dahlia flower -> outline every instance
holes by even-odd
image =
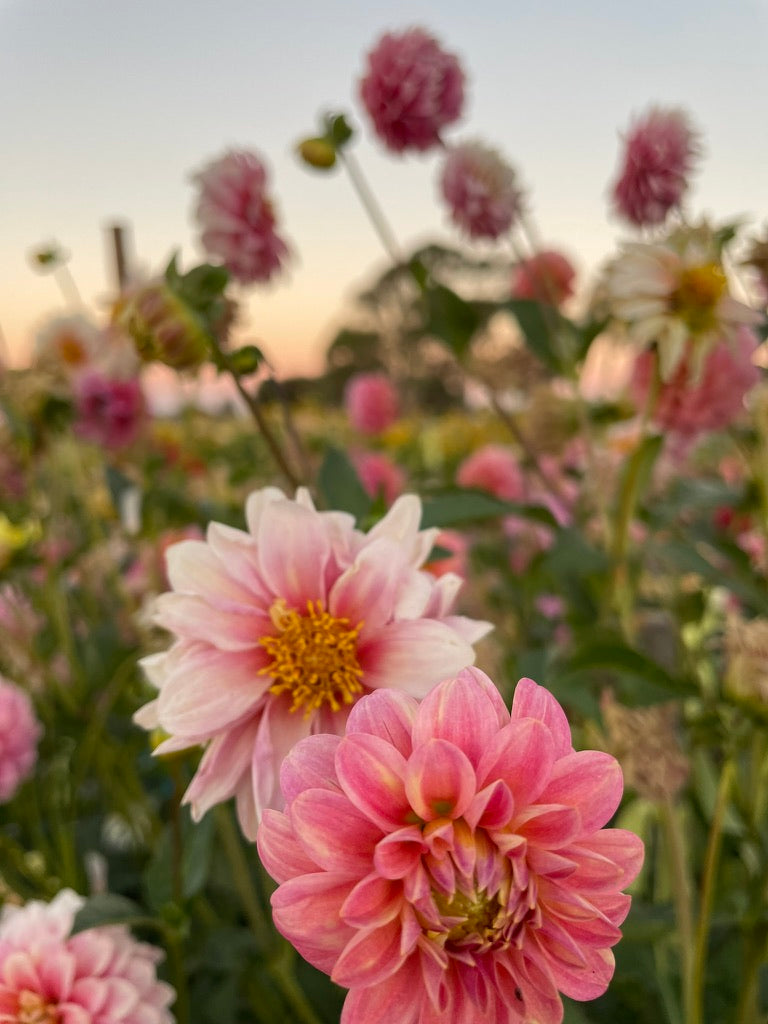
[[[81,314],[51,319],[37,334],[34,345],[34,357],[36,365],[59,368],[70,374],[81,371],[93,360],[98,348],[100,330],[95,324]]]
[[[489,443],[476,450],[462,462],[457,471],[457,482],[461,487],[481,489],[488,492],[501,500],[512,501],[521,501],[525,491],[525,481],[517,458],[511,449],[501,445]]]
[[[643,116],[635,122],[625,140],[621,169],[612,191],[613,205],[618,215],[638,227],[658,225],[665,220],[670,210],[679,205],[689,183],[689,176],[700,153],[699,136],[686,113],[681,109],[653,107]]]
[[[172,1024],[173,1018],[167,1007],[174,997],[173,988],[156,978],[156,965],[163,957],[162,951],[150,945],[136,941],[126,927],[118,925],[94,928],[71,935],[74,917],[85,901],[71,890],[63,890],[48,904],[33,900],[22,907],[6,906],[0,915],[0,1022],[12,1024]]]
[[[490,625],[450,614],[460,582],[456,576],[433,577],[420,569],[432,549],[437,530],[418,531],[422,505],[413,494],[400,497],[382,520],[366,534],[355,529],[353,518],[345,513],[316,511],[306,490],[300,489],[294,502],[272,487],[251,494],[246,506],[247,532],[215,523],[209,524],[206,542],[188,540],[168,548],[167,562],[172,591],[157,598],[155,620],[177,636],[169,650],[144,659],[143,666],[159,697],[139,711],[135,720],[147,729],[161,728],[171,737],[157,748],[157,754],[207,743],[206,751],[184,798],[197,819],[212,806],[235,795],[241,827],[253,839],[262,809],[281,805],[277,770],[296,741],[313,733],[341,733],[352,706],[368,691],[390,687],[421,698],[442,678],[474,662],[473,643],[489,631]]]
[[[31,702],[27,694],[12,682],[0,676],[0,804],[12,799],[22,782],[30,776],[37,759],[37,744],[42,731]]]
[[[348,381],[344,395],[344,405],[352,427],[358,432],[369,435],[380,434],[395,422],[399,413],[399,399],[393,384],[385,374],[378,372],[356,374]]]
[[[346,1024],[425,1024],[434,1021],[559,1024],[563,1013],[559,992],[583,1001],[603,994],[615,968],[612,953],[631,900],[620,891],[636,877],[644,855],[641,840],[627,830],[605,829],[623,794],[621,771],[613,756],[597,751],[574,752],[566,716],[554,697],[527,678],[518,683],[510,715],[490,678],[471,668],[437,686],[420,705],[406,694],[383,690],[364,699],[352,710],[344,737],[309,737],[291,752],[280,773],[287,809],[266,811],[257,839],[263,864],[280,885],[272,897],[274,923],[308,961],[349,989],[341,1019]]]
[[[655,344],[658,350],[661,378],[668,381],[686,354],[690,356],[695,376],[699,374],[706,354],[722,339],[731,337],[740,324],[755,324],[761,319],[759,314],[733,298],[729,292],[727,279],[711,235],[706,227],[675,232],[662,244],[630,243],[607,268],[603,284],[603,296],[608,313],[624,326],[630,340],[641,349]]]
[[[751,360],[760,342],[749,328],[741,326],[732,342],[722,341],[709,351],[697,380],[694,376],[689,361],[684,357],[671,378],[662,384],[657,395],[652,415],[654,422],[672,432],[688,439],[710,431],[724,429],[743,411],[745,394],[760,380],[760,371]],[[639,408],[645,407],[655,371],[653,352],[643,352],[637,359],[631,385],[632,394]]]
[[[280,270],[288,255],[288,248],[275,229],[276,221],[273,203],[267,191],[267,170],[259,155],[247,151],[230,151],[207,165],[192,178],[200,189],[195,214],[201,228],[201,242],[206,252],[225,266],[236,280],[245,284],[267,281]]]
[[[363,486],[365,490],[371,498],[375,499],[382,495],[386,505],[390,506],[403,491],[405,484],[405,475],[403,470],[384,453],[374,452],[361,452],[353,457],[353,464]]]
[[[440,130],[460,118],[464,99],[464,75],[456,57],[442,49],[436,40],[422,28],[412,28],[400,34],[385,34],[368,55],[366,72],[360,83],[360,97],[378,136],[388,149],[398,153],[410,149],[424,151],[440,143]]]
[[[448,204],[453,222],[471,238],[496,239],[511,228],[521,212],[522,194],[514,171],[496,151],[479,143],[466,143],[449,148],[447,153],[440,180],[441,193]]]
[[[145,406],[142,389],[138,378],[122,379],[108,377],[96,370],[88,370],[78,378],[75,385],[76,431],[80,436],[110,449],[125,447],[135,439],[144,420]]]
[[[530,257],[520,261],[514,269],[511,286],[512,297],[518,299],[532,299],[555,306],[559,306],[574,294],[575,269],[568,259],[561,253],[554,250],[542,250]]]

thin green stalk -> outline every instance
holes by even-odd
[[[681,952],[683,1003],[686,1024],[693,1024],[690,1003],[692,988],[691,981],[693,965],[694,937],[691,887],[689,877],[684,840],[676,808],[671,799],[667,797],[659,804],[660,820],[665,833],[666,842],[672,874],[673,898]]]
[[[176,1000],[173,1007],[176,1024],[189,1024],[190,1018],[190,1003],[182,944],[177,933],[171,929],[165,928],[164,934],[169,964],[176,993]]]
[[[742,971],[741,984],[739,988],[739,995],[734,1018],[734,1024],[751,1024],[758,1020],[758,1007],[759,979],[760,971],[765,963],[768,944],[768,929],[764,923],[752,928],[745,940],[746,948]]]
[[[338,158],[347,172],[353,187],[368,217],[386,252],[396,265],[402,264],[403,260],[397,240],[373,192],[368,184],[356,159],[348,150],[342,149],[338,151]]]
[[[727,761],[722,770],[705,853],[698,918],[695,939],[694,952],[689,982],[690,988],[687,1000],[688,1012],[687,1024],[703,1024],[703,1000],[704,982],[712,908],[719,856],[722,843],[723,824],[732,786],[735,776],[735,764],[731,761]]]

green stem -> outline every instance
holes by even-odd
[[[705,855],[701,889],[698,921],[696,931],[693,961],[689,983],[690,987],[687,1001],[688,1017],[687,1024],[703,1024],[703,1001],[704,981],[712,907],[714,896],[717,868],[722,840],[723,823],[733,781],[735,777],[735,765],[729,760],[722,769]]]
[[[340,161],[346,169],[352,185],[384,248],[394,264],[399,265],[404,262],[395,235],[388,223],[380,206],[367,182],[355,157],[347,150],[342,149],[337,152]]]
[[[734,1018],[734,1024],[751,1024],[758,1020],[758,1009],[759,973],[765,962],[768,942],[768,930],[764,923],[753,927],[745,938],[746,948],[738,1001]]]
[[[694,941],[691,889],[688,871],[684,840],[676,807],[670,798],[666,797],[660,804],[660,820],[664,829],[672,874],[673,897],[681,951],[683,1003],[686,1024],[693,1024],[690,1004]]]
[[[320,1024],[319,1019],[293,975],[292,966],[295,959],[295,951],[286,943],[279,957],[269,960],[268,965],[270,974],[281,994],[292,1011],[292,1020],[304,1024]]]
[[[170,968],[176,993],[176,1000],[174,1006],[174,1015],[176,1024],[189,1024],[190,1018],[190,1007],[189,994],[182,946],[179,936],[170,929],[165,929],[164,934]]]

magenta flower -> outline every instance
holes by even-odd
[[[12,682],[0,676],[0,803],[5,803],[12,799],[22,782],[30,776],[37,760],[37,746],[42,730],[28,695]]]
[[[461,487],[474,488],[488,492],[501,500],[512,501],[522,501],[525,493],[525,480],[516,455],[507,447],[491,443],[483,446],[475,451],[462,462],[457,471],[457,482]]]
[[[473,239],[481,238],[494,240],[510,229],[519,216],[522,208],[522,193],[517,184],[515,172],[496,151],[479,143],[467,143],[449,148],[447,152],[440,181],[441,192],[449,207],[451,216],[457,227]]]
[[[146,409],[142,390],[138,378],[111,378],[94,369],[84,372],[75,383],[76,431],[80,436],[110,449],[118,449],[132,443],[136,438],[144,421]]]
[[[276,221],[273,203],[267,191],[267,170],[262,160],[256,153],[245,151],[230,151],[207,165],[193,177],[200,190],[195,214],[202,230],[201,241],[206,252],[225,266],[236,280],[245,284],[268,281],[280,270],[288,255],[288,248],[275,229]]]
[[[171,738],[158,747],[157,754],[207,743],[206,751],[185,797],[197,819],[210,807],[235,795],[242,829],[252,839],[264,807],[282,806],[277,772],[286,754],[298,740],[312,733],[342,733],[351,708],[364,693],[390,687],[421,698],[442,678],[474,662],[473,643],[489,631],[490,625],[451,614],[460,581],[454,575],[436,579],[420,569],[432,549],[437,530],[418,531],[422,505],[414,495],[402,496],[366,535],[355,529],[353,517],[341,512],[317,512],[303,488],[293,502],[273,487],[251,494],[246,506],[248,533],[212,522],[205,542],[185,541],[167,549],[168,573],[173,590],[157,599],[155,621],[177,635],[171,650],[143,659],[148,678],[160,690],[157,698],[138,713],[135,721],[147,728],[161,727]]]
[[[760,341],[748,327],[739,326],[732,341],[722,339],[705,358],[697,380],[690,358],[684,358],[670,379],[661,384],[653,411],[653,420],[660,426],[688,440],[707,432],[723,429],[731,424],[744,409],[744,397],[760,378],[760,371],[752,360]],[[631,384],[633,396],[639,408],[645,408],[649,389],[655,373],[655,354],[647,350],[638,355]]]
[[[350,379],[345,389],[344,400],[345,408],[351,424],[356,431],[369,435],[380,434],[395,422],[399,413],[399,399],[393,384],[385,374],[378,372],[356,374]]]
[[[386,505],[390,506],[403,491],[405,484],[405,475],[402,469],[385,454],[377,452],[361,452],[353,457],[353,463],[364,489],[373,500],[382,495]]]
[[[360,95],[378,136],[389,149],[398,153],[409,149],[426,150],[440,143],[440,130],[458,119],[462,110],[464,98],[464,75],[456,57],[443,50],[435,39],[422,28],[412,28],[400,34],[385,34],[368,55],[366,73],[360,83]]]
[[[63,890],[48,904],[33,900],[22,907],[6,906],[0,915],[0,1021],[7,1024],[172,1024],[173,1018],[167,1007],[174,997],[174,990],[156,977],[156,965],[163,957],[162,951],[150,945],[136,941],[124,926],[98,927],[71,935],[74,917],[85,901],[70,890]]]
[[[513,273],[511,288],[512,296],[517,299],[530,299],[556,306],[560,305],[574,294],[575,269],[568,259],[561,253],[554,250],[542,250],[529,258],[519,261]]]
[[[309,737],[288,756],[281,774],[286,812],[266,811],[258,836],[261,860],[280,885],[271,899],[275,924],[305,958],[349,991],[342,1016],[343,1024],[423,1024],[428,1021],[556,1024],[563,1018],[559,991],[580,1001],[603,994],[614,970],[611,948],[621,937],[620,929],[631,900],[620,891],[637,876],[643,857],[642,843],[632,832],[604,828],[620,802],[623,786],[620,765],[607,753],[573,750],[566,715],[550,693],[526,678],[517,685],[511,716],[487,675],[470,668],[437,686],[421,704],[399,692],[379,692],[360,702],[350,716],[345,737]]]
[[[660,225],[673,207],[678,207],[689,184],[689,177],[700,151],[699,136],[686,113],[680,109],[652,107],[644,116],[634,122],[624,142],[624,149],[619,177],[611,190],[616,214],[638,227]]]

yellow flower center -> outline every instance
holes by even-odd
[[[361,680],[363,673],[357,658],[357,641],[363,622],[351,628],[349,619],[334,617],[324,610],[322,602],[308,601],[306,613],[302,614],[288,607],[282,598],[272,605],[270,616],[279,633],[260,637],[258,643],[271,657],[270,663],[259,671],[259,675],[270,675],[274,681],[268,691],[277,695],[288,693],[292,697],[291,713],[303,706],[307,717],[326,701],[334,712],[344,704],[351,704],[357,695],[363,692]]]
[[[501,892],[490,896],[483,890],[468,894],[457,889],[450,901],[444,894],[433,890],[435,903],[443,918],[461,918],[443,937],[445,942],[457,943],[469,939],[483,947],[498,944],[502,929],[509,916]],[[506,888],[508,896],[509,888],[507,884]]]
[[[82,340],[75,335],[69,334],[64,334],[59,340],[58,344],[59,354],[62,361],[66,364],[73,366],[78,366],[82,364],[86,361],[86,355]]]
[[[727,287],[726,277],[721,267],[716,262],[687,268],[681,272],[678,285],[671,297],[671,308],[686,324],[692,333],[707,332],[717,325],[716,308]]]
[[[24,989],[19,994],[17,998],[16,1024],[57,1024],[58,1014],[56,1007],[45,1002],[42,996],[37,993]]]

